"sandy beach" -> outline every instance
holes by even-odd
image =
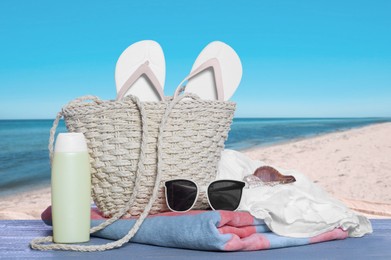
[[[391,123],[383,123],[341,132],[334,133],[274,146],[250,150],[245,153],[252,158],[261,160],[268,164],[288,169],[294,169],[304,174],[328,192],[351,208],[372,217],[391,217]]]
[[[391,218],[391,123],[384,123],[320,136],[267,147],[255,148],[243,152],[252,158],[262,160],[268,164],[288,169],[294,169],[304,174],[328,192],[354,210],[371,218]],[[50,203],[50,187],[16,195],[0,198],[0,219],[40,219],[40,214]]]

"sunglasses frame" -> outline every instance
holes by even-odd
[[[197,203],[200,192],[205,192],[208,202],[209,206],[214,210],[216,210],[211,204],[210,199],[209,201],[208,189],[210,185],[216,182],[225,181],[235,182],[244,184],[243,185],[241,189],[241,194],[239,203],[236,209],[235,209],[231,211],[236,211],[239,207],[240,206],[243,194],[243,189],[248,188],[248,186],[246,182],[238,180],[227,179],[223,179],[215,180],[209,183],[208,185],[199,187],[198,184],[192,180],[186,179],[171,179],[173,180],[166,181],[164,182],[165,194],[166,205],[172,212],[183,213],[190,211],[194,206]],[[170,206],[167,199],[167,188],[166,183],[173,181],[187,181],[191,182],[196,185],[197,190],[197,194],[195,199],[191,207],[185,211],[181,211],[173,210]]]

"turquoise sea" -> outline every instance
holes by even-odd
[[[53,120],[0,120],[0,196],[2,196],[39,187],[48,185],[50,182],[50,172],[48,152],[48,145],[49,131],[52,125]],[[391,118],[329,118],[325,119],[319,118],[235,118],[225,148],[240,150],[258,146],[265,146],[318,135],[338,131],[354,128],[376,123],[387,122],[391,122]],[[60,122],[58,132],[66,132],[64,122]]]

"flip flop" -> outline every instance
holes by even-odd
[[[224,43],[219,41],[215,41],[208,44],[202,51],[197,58],[190,73],[179,85],[175,92],[174,98],[182,92],[189,92],[197,94],[201,98],[207,100],[226,100],[230,99],[236,90],[241,80],[242,74],[242,67],[240,59],[236,52],[231,47]],[[182,87],[184,81],[188,81],[186,86]]]
[[[117,62],[115,72],[115,77],[117,93],[117,101],[128,95],[133,95],[138,97],[142,101],[160,101],[164,99],[163,91],[165,78],[165,61],[164,54],[161,47],[157,42],[150,40],[144,40],[133,44],[123,51]]]

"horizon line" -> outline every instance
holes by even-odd
[[[316,117],[318,116],[310,117],[303,117],[297,116],[288,117],[290,116],[272,117],[247,117],[240,116],[232,118],[235,119],[390,119],[391,121],[391,116],[344,116],[338,117],[334,116]],[[46,120],[55,120],[55,118],[4,118],[0,118],[0,121],[15,121],[19,120],[21,121],[25,120],[25,121],[29,120],[33,121]],[[60,120],[64,120],[62,117]]]

